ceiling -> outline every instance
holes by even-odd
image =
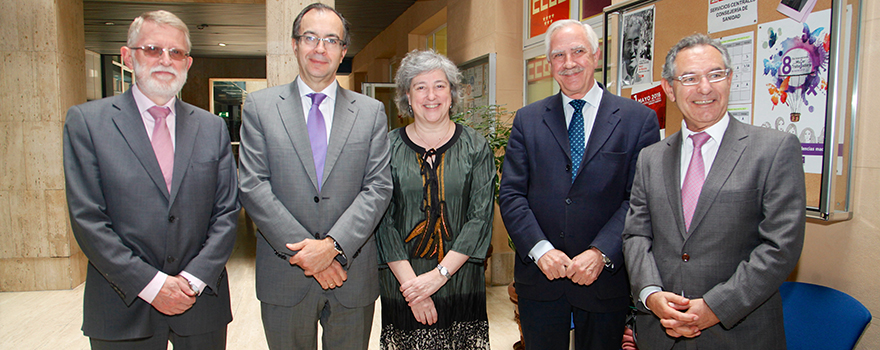
[[[192,45],[191,55],[201,57],[231,58],[236,57],[264,57],[266,53],[266,10],[264,4],[246,4],[122,2],[91,0],[83,0],[85,35],[85,48],[101,54],[118,54],[120,47],[126,44],[128,27],[132,20],[144,12],[159,9],[165,9],[179,16],[190,28]],[[335,7],[350,23],[352,40],[346,56],[351,58],[377,35],[388,26],[417,0],[335,0]],[[218,45],[225,42],[225,48]],[[286,25],[292,27],[292,23]]]

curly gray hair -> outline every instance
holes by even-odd
[[[718,50],[721,54],[726,69],[731,69],[731,59],[729,54],[725,47],[721,45],[719,40],[711,38],[705,34],[700,33],[696,33],[682,39],[674,46],[670,49],[666,56],[665,62],[662,70],[661,77],[671,84],[675,76],[675,61],[679,52],[686,49],[698,46],[710,46]]]
[[[444,72],[450,86],[450,92],[452,97],[451,114],[456,110],[460,104],[462,98],[461,93],[461,81],[462,75],[454,63],[443,55],[431,50],[423,51],[413,50],[404,57],[395,76],[396,91],[395,102],[400,112],[409,117],[413,117],[410,108],[410,104],[407,95],[411,87],[412,81],[418,75],[436,70]]]

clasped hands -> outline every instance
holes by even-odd
[[[689,299],[682,296],[669,292],[662,291],[650,294],[644,304],[656,315],[660,318],[662,326],[666,329],[666,333],[672,337],[682,337],[693,338],[700,335],[702,330],[719,323],[719,319],[709,307],[702,298],[694,299]]]
[[[333,289],[342,286],[347,279],[347,273],[335,258],[338,253],[334,248],[334,242],[332,238],[328,237],[320,240],[312,239],[305,239],[297,243],[290,243],[286,244],[287,248],[297,253],[289,258],[290,265],[296,265],[303,269],[305,275],[314,277],[323,289]]]
[[[590,285],[597,279],[604,266],[602,254],[597,248],[593,247],[579,254],[572,259],[568,257],[565,253],[557,249],[553,249],[547,252],[538,259],[537,264],[539,268],[549,280],[564,278],[568,278],[580,285]]]
[[[438,317],[436,309],[431,296],[447,282],[447,278],[440,274],[437,269],[433,269],[407,281],[401,285],[400,290],[405,299],[412,310],[413,314],[417,321],[423,324],[430,325],[436,323]]]
[[[191,308],[196,301],[196,292],[191,289],[188,281],[180,275],[174,276],[167,276],[164,283],[159,292],[152,301],[151,305],[163,314],[171,316],[181,314]]]

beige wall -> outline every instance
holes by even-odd
[[[876,59],[880,54],[880,1],[863,1],[864,11],[861,33],[861,55],[859,85],[859,96],[855,159],[854,163],[853,206],[853,220],[831,224],[808,222],[804,249],[797,269],[792,276],[794,280],[824,285],[846,292],[860,301],[870,310],[874,318],[873,325],[869,325],[856,349],[880,349],[880,274],[877,269],[880,262],[880,153],[876,152],[880,144],[876,135],[880,134],[880,119],[875,116],[880,107],[880,86],[876,79],[880,74],[880,62]]]
[[[0,167],[0,291],[55,289],[70,289],[84,280],[85,260],[72,235],[67,215],[62,164],[62,128],[67,107],[85,102],[84,35],[81,0],[3,0],[0,7],[0,62]]]

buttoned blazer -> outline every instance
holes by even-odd
[[[68,111],[63,132],[63,153],[67,200],[74,237],[89,261],[84,292],[83,329],[86,336],[110,340],[130,339],[150,336],[157,324],[165,322],[179,335],[192,335],[220,329],[232,320],[225,265],[233,249],[239,210],[236,169],[226,124],[222,119],[192,105],[179,101],[175,104],[176,122],[176,141],[172,182],[169,192],[133,96],[130,90],[122,95],[103,99],[72,107]],[[172,277],[185,270],[206,283],[207,287],[192,308],[180,315],[170,317],[160,313],[137,296],[160,270]]]
[[[256,262],[256,289],[259,300],[275,305],[294,306],[304,298],[311,285],[319,283],[312,277],[305,276],[302,268],[289,264],[288,257],[294,253],[285,247],[285,243],[297,243],[307,238],[318,239],[330,236],[340,245],[347,259],[348,281],[331,291],[342,304],[348,307],[362,307],[374,302],[378,296],[378,271],[374,230],[389,204],[392,186],[389,164],[390,156],[386,115],[382,102],[338,87],[320,194],[317,188],[316,172],[300,95],[295,81],[249,94],[244,105],[240,155],[240,180],[241,198],[245,209],[259,228]]]
[[[803,245],[805,222],[805,187],[800,143],[794,135],[744,124],[732,117],[701,191],[689,231],[685,231],[681,200],[680,170],[681,132],[677,133],[643,151],[639,159],[624,235],[624,252],[635,297],[645,286],[659,286],[664,290],[694,298],[703,298],[720,320],[720,324],[704,330],[700,336],[689,341],[701,348],[726,349],[784,349],[782,310],[778,289],[796,265]],[[649,313],[641,302],[636,302],[643,313],[637,318],[639,339],[649,349],[669,349],[674,342],[665,333],[657,317]]]
[[[517,293],[522,297],[537,300],[554,300],[564,295],[575,306],[593,312],[622,311],[628,307],[629,289],[621,251],[621,236],[637,157],[641,149],[659,140],[659,128],[656,114],[648,108],[632,100],[621,98],[604,90],[577,178],[572,183],[570,147],[560,93],[524,107],[516,113],[504,162],[499,201],[504,224],[517,249],[518,258],[515,262],[515,277]],[[591,286],[580,286],[567,279],[548,280],[528,255],[530,249],[543,238],[572,258],[594,245],[614,262],[614,267],[603,271]]]

